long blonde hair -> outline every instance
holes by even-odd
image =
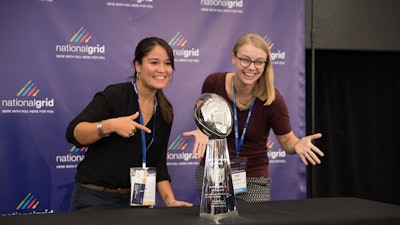
[[[264,51],[267,55],[267,59],[268,63],[264,70],[262,75],[257,82],[252,91],[254,96],[265,102],[264,105],[267,106],[271,104],[275,99],[274,75],[273,70],[271,59],[271,55],[268,47],[263,38],[257,34],[249,33],[251,34],[246,34],[240,37],[237,41],[233,48],[232,53],[237,54],[238,49],[244,45],[249,44],[254,46]]]

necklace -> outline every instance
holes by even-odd
[[[146,115],[150,115],[154,112],[151,111],[149,112],[142,109],[140,110]]]
[[[144,110],[143,108],[146,108],[144,107],[145,103],[144,101],[140,102],[139,100],[139,104],[140,110],[144,115],[149,116],[153,114],[153,109],[149,111]],[[146,105],[148,106],[148,104]],[[150,107],[146,107],[148,108]]]
[[[241,104],[239,100],[238,102],[238,99],[236,99],[237,101],[237,106],[241,112],[242,111],[249,109],[250,105],[251,105],[251,101],[246,104]]]
[[[248,110],[249,109],[252,102],[252,100],[248,101],[246,104],[242,104],[236,96],[236,104],[240,111]],[[234,80],[235,76],[233,74],[232,79],[232,92],[233,94],[234,90]],[[235,96],[232,94],[233,95],[232,97],[233,97]]]

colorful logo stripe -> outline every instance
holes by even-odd
[[[38,206],[39,202],[30,192],[20,203],[16,208],[16,210],[33,209],[34,209]]]
[[[86,30],[83,26],[70,38],[70,42],[71,42],[88,43],[92,37],[89,33],[88,34]]]
[[[274,44],[271,39],[271,38],[267,36],[269,35],[265,35],[264,38],[264,40],[267,45],[269,49],[273,49],[272,48]]]
[[[172,46],[184,47],[186,45],[187,41],[183,36],[181,33],[182,32],[177,32],[175,36],[169,41],[169,45]]]
[[[82,152],[86,152],[87,148],[87,147],[78,148],[75,146],[74,146],[68,151],[77,153]]]
[[[271,149],[274,144],[275,143],[271,140],[268,140],[266,143],[266,145],[267,149]]]
[[[35,84],[30,81],[32,80],[28,81],[26,85],[22,88],[20,90],[17,94],[17,96],[37,96],[37,94],[38,94],[40,90],[34,85]]]
[[[184,150],[186,148],[187,144],[183,139],[184,138],[180,135],[178,135],[176,139],[172,142],[168,148],[168,150]]]

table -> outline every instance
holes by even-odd
[[[355,225],[370,225],[374,224],[385,225],[400,225],[400,206],[391,204],[356,198],[346,197],[341,198],[320,198],[296,200],[275,201],[260,203],[244,203],[238,204],[238,208],[239,216],[232,221],[224,222],[219,222],[225,224],[267,224],[275,224],[334,225],[348,224]],[[82,212],[64,212],[41,215],[30,215],[4,216],[0,217],[0,225],[45,225],[49,224],[56,225],[125,225],[144,224],[157,225],[161,224],[180,225],[187,225],[194,224],[198,225],[215,224],[208,221],[206,222],[199,217],[199,206],[196,206],[188,208],[184,207],[172,208],[142,208],[120,209],[102,210]]]

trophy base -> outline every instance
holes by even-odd
[[[200,225],[205,224],[211,224],[209,223],[218,224],[230,224],[239,222],[241,220],[239,216],[238,211],[233,211],[229,212],[223,213],[212,215],[213,214],[204,213],[200,213]]]

